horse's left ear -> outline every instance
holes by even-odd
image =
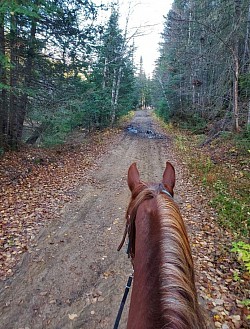
[[[175,184],[175,170],[171,163],[170,162],[166,162],[166,166],[165,170],[163,174],[163,180],[162,182],[169,192],[173,195],[173,191]]]
[[[131,192],[133,191],[136,186],[140,183],[140,176],[137,168],[136,163],[134,163],[129,167],[127,181]]]

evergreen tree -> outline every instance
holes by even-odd
[[[52,0],[48,1],[42,0],[17,0],[13,1],[3,0],[0,5],[0,33],[1,37],[0,48],[0,81],[1,87],[0,110],[0,147],[5,149],[12,148],[17,148],[21,141],[25,119],[33,104],[37,104],[37,93],[40,98],[40,103],[47,104],[51,95],[56,96],[55,89],[59,89],[55,82],[63,82],[67,76],[72,75],[76,76],[86,64],[90,45],[93,41],[96,30],[90,23],[96,16],[96,9],[90,0]],[[82,18],[86,19],[84,26],[81,22]],[[50,67],[50,73],[46,68]]]
[[[132,97],[134,85],[134,71],[132,61],[132,56],[133,52],[130,46],[127,45],[127,41],[119,27],[119,13],[113,6],[107,26],[100,38],[100,45],[97,50],[97,60],[92,75],[93,82],[95,83],[96,88],[95,90],[96,96],[99,100],[97,108],[100,126],[109,124],[113,125],[115,121],[121,114],[130,110],[132,105]]]
[[[150,79],[147,78],[143,67],[143,59],[141,56],[140,61],[139,73],[138,76],[136,78],[136,86],[138,102],[137,106],[142,109],[144,109],[149,106],[151,106],[151,83]]]
[[[155,83],[163,91],[162,95],[169,105],[167,111],[181,119],[201,125],[212,121],[221,121],[221,130],[225,128],[231,118],[235,131],[239,131],[240,123],[246,121],[247,111],[239,112],[240,107],[247,108],[244,104],[245,100],[241,97],[240,82],[244,80],[244,72],[248,71],[249,63],[249,1],[243,0],[210,1],[206,0],[175,0],[172,9],[166,17],[160,54],[155,74]]]

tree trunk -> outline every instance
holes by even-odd
[[[240,4],[240,0],[235,0],[235,31],[234,48],[233,52],[234,66],[234,73],[233,94],[233,104],[234,124],[234,128],[235,132],[239,132],[239,106],[238,101],[239,81],[239,37],[237,31],[239,26],[239,22],[241,15]]]
[[[120,84],[122,72],[122,67],[120,66],[117,73],[117,69],[114,69],[114,74],[112,90],[112,95],[111,106],[112,110],[111,117],[111,125],[113,126],[114,123],[116,118],[117,112],[118,99],[119,95]]]
[[[248,13],[246,30],[245,39],[244,51],[243,60],[243,65],[244,73],[247,72],[250,74],[250,66],[249,61],[250,51],[249,46],[250,28],[250,5],[249,3]],[[247,129],[250,129],[250,102],[249,100],[248,106],[248,110],[247,125]],[[248,96],[249,98],[249,95]]]
[[[121,79],[122,73],[122,67],[120,66],[118,71],[118,75],[116,87],[115,98],[115,103],[116,107],[118,105],[118,101],[120,86]]]
[[[25,88],[27,88],[31,87],[32,79],[33,66],[33,62],[35,54],[35,43],[36,25],[37,25],[35,21],[33,21],[31,25],[30,37],[29,42],[27,58],[25,68]],[[23,126],[27,110],[28,100],[28,94],[24,93],[21,97],[18,110],[19,114],[18,117],[17,138],[17,142],[20,142],[22,138]]]
[[[9,117],[8,128],[7,135],[8,133],[8,138],[7,142],[11,149],[17,149],[18,145],[17,136],[17,125],[18,111],[17,107],[18,101],[17,93],[18,73],[18,65],[17,42],[17,23],[16,16],[12,12],[10,20],[11,25],[10,34],[10,59],[11,63],[10,76],[10,87],[9,112]]]
[[[111,124],[112,126],[115,120],[116,112],[115,96],[116,92],[117,78],[117,72],[116,74],[117,70],[115,68],[114,70],[113,79],[111,95]]]
[[[107,79],[108,71],[108,61],[106,57],[105,60],[103,72],[103,79],[102,88],[105,89],[105,86],[106,88],[108,77]]]
[[[0,96],[0,148],[5,149],[7,148],[6,140],[7,118],[7,94],[5,86],[7,85],[7,81],[5,63],[5,43],[4,22],[4,14],[0,14],[0,55],[2,59],[1,58],[0,69],[0,83],[3,85]]]
[[[239,64],[238,51],[237,49],[237,54],[235,54],[234,63],[234,75],[233,94],[233,104],[234,122],[234,128],[235,132],[239,132],[240,128],[239,127],[239,109],[238,98],[239,80]]]
[[[249,72],[250,70],[249,60],[250,54],[249,44],[250,32],[250,5],[249,3],[248,12],[246,25],[245,40],[244,44],[243,61],[243,72]]]
[[[250,102],[249,100],[248,107],[248,118],[247,123],[247,127],[250,131]]]
[[[20,87],[27,89],[31,86],[33,66],[35,48],[36,20],[32,19],[29,37],[26,46],[27,50],[27,54],[26,59],[23,70],[24,79],[24,83],[21,87],[20,68],[21,64],[19,63],[20,57],[18,50],[18,42],[26,42],[18,40],[18,34],[17,19],[14,13],[11,16],[10,47],[10,56],[12,67],[10,71],[10,85],[11,89],[10,96],[10,116],[8,134],[8,143],[13,150],[18,148],[22,138],[23,126],[26,114],[28,101],[28,95],[26,91],[19,92]]]

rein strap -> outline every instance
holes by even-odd
[[[125,241],[127,234],[128,234],[129,224],[127,223],[125,228],[122,240],[120,244],[117,249],[117,251],[121,251],[120,250],[122,247]]]
[[[133,277],[133,274],[131,274],[128,279],[127,284],[125,288],[124,294],[121,302],[120,306],[115,323],[113,329],[117,329],[118,328],[121,317],[123,311],[124,305],[125,305],[129,290],[131,286]]]

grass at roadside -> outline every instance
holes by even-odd
[[[235,139],[221,139],[216,141],[210,145],[205,147],[199,147],[203,141],[204,136],[194,135],[188,131],[179,129],[158,119],[161,125],[168,134],[172,136],[175,148],[187,165],[194,182],[197,182],[205,188],[207,197],[210,204],[216,210],[219,225],[229,230],[233,233],[235,241],[228,247],[228,252],[235,253],[240,264],[238,269],[235,269],[235,273],[241,273],[238,278],[234,277],[234,280],[249,280],[250,270],[250,246],[249,241],[250,231],[250,211],[249,192],[250,188],[249,159],[248,150],[245,143],[243,148]],[[249,310],[250,307],[250,300],[245,298],[242,302]]]
[[[187,164],[192,175],[207,188],[209,195],[211,205],[216,209],[218,216],[219,224],[231,230],[235,234],[236,238],[243,237],[249,237],[250,223],[250,215],[249,192],[250,185],[249,162],[249,155],[244,151],[232,140],[222,140],[218,141],[212,145],[202,148],[199,146],[201,142],[201,136],[194,135],[189,132],[178,129],[169,124],[167,125],[161,122],[167,132],[173,136],[175,147],[180,151],[182,156]]]
[[[118,126],[121,127],[122,127],[130,122],[134,116],[135,112],[132,110],[130,111],[125,115],[120,118],[119,119],[117,123]]]

